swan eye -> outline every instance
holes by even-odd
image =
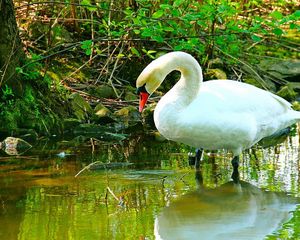
[[[142,85],[144,86],[138,87],[136,92],[138,93],[136,94],[144,93],[148,93],[145,87],[146,85],[147,84]]]

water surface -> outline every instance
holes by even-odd
[[[173,234],[177,232],[178,239],[209,239],[210,233],[220,232],[224,239],[300,239],[300,211],[297,206],[299,194],[299,136],[289,137],[282,143],[274,147],[263,149],[256,147],[244,153],[241,162],[240,172],[241,184],[236,186],[231,180],[230,152],[205,153],[200,182],[195,179],[195,171],[189,167],[187,154],[190,148],[183,145],[166,142],[159,142],[141,137],[136,137],[122,143],[96,143],[92,152],[92,146],[70,146],[68,142],[58,142],[54,144],[40,144],[21,156],[15,157],[1,153],[0,162],[0,239],[156,239],[176,239]],[[74,177],[82,168],[95,161],[117,163],[133,163],[120,165],[113,169],[85,170],[78,177]],[[194,236],[205,236],[205,238],[198,238]]]

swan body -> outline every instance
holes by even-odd
[[[154,122],[159,132],[168,139],[178,142],[184,143],[197,148],[201,148],[209,150],[226,149],[232,151],[234,156],[238,156],[243,150],[249,148],[263,138],[271,135],[297,122],[300,118],[300,112],[295,111],[291,108],[291,104],[282,98],[271,93],[248,84],[231,80],[214,80],[203,82],[201,68],[197,61],[189,54],[182,52],[171,52],[160,57],[149,64],[142,72],[138,78],[136,84],[138,91],[141,95],[140,102],[140,110],[141,112],[148,98],[159,86],[170,72],[176,70],[181,72],[181,78],[170,91],[165,94],[158,103],[154,112]]]

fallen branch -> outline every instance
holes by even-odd
[[[76,178],[78,176],[84,171],[88,169],[93,165],[97,164],[98,163],[102,163],[100,161],[96,161],[92,163],[90,163],[90,164],[86,166],[77,173],[74,177]]]

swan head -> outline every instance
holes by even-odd
[[[149,97],[160,85],[164,79],[166,77],[165,76],[162,72],[162,67],[157,66],[155,60],[149,65],[145,68],[139,76],[136,82],[137,91],[137,95],[138,93],[140,98],[139,106],[139,110],[141,113]]]

